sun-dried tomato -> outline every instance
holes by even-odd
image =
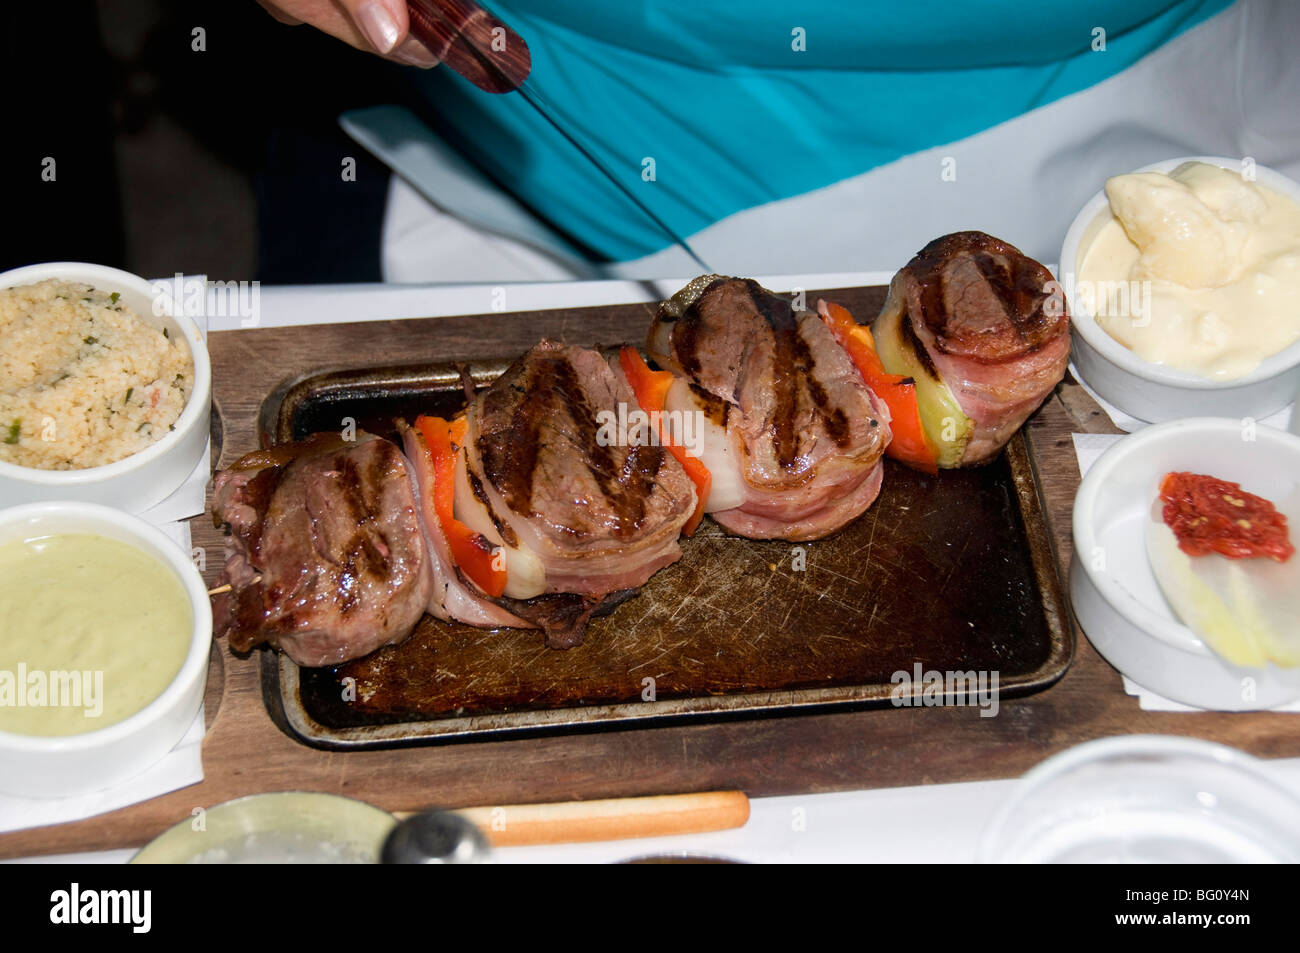
[[[1267,557],[1283,563],[1296,551],[1288,538],[1287,520],[1270,501],[1241,489],[1240,485],[1205,475],[1183,472],[1170,472],[1163,477],[1160,486],[1163,520],[1173,531],[1181,550],[1189,555],[1197,556],[1215,552],[1230,558]]]

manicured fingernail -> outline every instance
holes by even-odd
[[[404,63],[424,68],[428,68],[438,65],[439,60],[429,49],[413,37],[409,37],[391,54],[394,58]]]
[[[389,12],[381,3],[373,1],[361,4],[357,14],[359,26],[372,46],[381,54],[390,54],[397,44],[400,30],[397,23]]]

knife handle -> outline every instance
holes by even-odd
[[[572,843],[697,833],[741,827],[748,821],[750,811],[747,796],[741,791],[719,791],[688,794],[535,804],[466,808],[455,812],[475,823],[494,847]]]
[[[472,0],[407,0],[411,34],[446,65],[481,89],[493,93],[506,93],[517,89],[527,78],[531,70],[531,53],[525,41],[512,29]]]

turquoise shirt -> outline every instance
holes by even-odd
[[[973,3],[752,0],[644,0],[638,3],[589,0],[497,0],[488,4],[528,42],[534,63],[530,83],[576,135],[679,233],[687,236],[737,211],[824,187],[924,149],[959,140],[1117,74],[1179,33],[1229,6],[1229,0],[1106,0],[1084,6],[1070,0],[989,0]],[[443,134],[512,194],[597,258],[625,260],[656,252],[670,241],[516,94],[487,95],[441,67],[417,79]]]

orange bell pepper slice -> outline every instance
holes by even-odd
[[[449,422],[441,418],[422,415],[415,420],[415,426],[424,437],[434,469],[434,509],[454,559],[465,575],[489,596],[500,597],[504,592],[508,577],[503,560],[498,560],[496,549],[490,541],[455,518],[454,505],[456,453],[464,441],[467,425],[464,417]]]
[[[671,371],[652,371],[634,347],[626,346],[620,350],[619,361],[641,410],[647,414],[662,414],[668,391],[675,378]],[[684,535],[691,536],[701,522],[711,487],[711,473],[700,459],[687,454],[686,449],[672,443],[664,426],[662,417],[657,417],[661,444],[679,461],[697,488],[697,501],[695,509],[683,528]]]
[[[876,351],[870,328],[858,324],[847,309],[837,304],[827,303],[823,320],[854,363],[867,386],[886,404],[890,411],[892,439],[886,449],[887,455],[918,470],[938,474],[937,455],[926,437],[917,402],[914,383],[911,378],[887,373]]]

